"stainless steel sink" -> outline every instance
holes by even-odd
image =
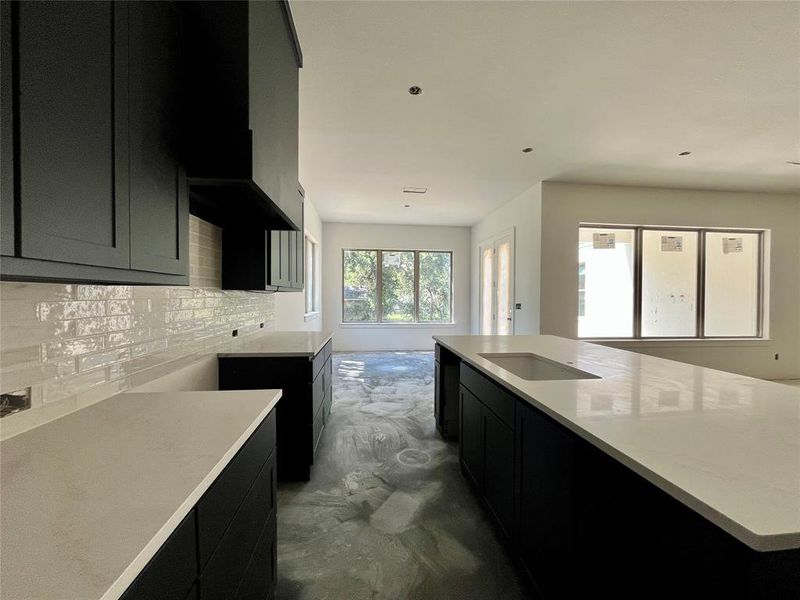
[[[479,353],[480,356],[500,367],[523,379],[533,381],[591,379],[599,379],[599,376],[547,359],[531,353]]]

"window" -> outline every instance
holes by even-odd
[[[705,232],[705,254],[704,335],[709,337],[718,336],[755,337],[760,335],[760,293],[761,235],[757,233],[744,233],[712,232]]]
[[[634,249],[635,231],[631,229],[581,227],[579,239],[579,261],[583,266],[583,293],[579,293],[579,304],[582,296],[584,313],[578,319],[578,337],[631,337],[633,333],[634,295]]]
[[[318,271],[319,267],[318,244],[312,240],[309,236],[305,236],[305,274],[304,278],[305,284],[305,312],[307,315],[319,312],[319,288]]]
[[[578,336],[588,338],[675,338],[760,337],[762,329],[761,317],[762,245],[763,232],[712,229],[603,226],[586,225],[579,229],[578,300]]]
[[[444,251],[378,250],[345,249],[343,253],[343,323],[452,323],[452,253]]]
[[[642,274],[641,289],[641,333],[643,337],[691,337],[695,335],[697,315],[697,269],[698,231],[643,230],[642,234],[641,247]]]

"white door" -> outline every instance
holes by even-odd
[[[480,335],[514,335],[514,230],[497,236],[480,245]]]

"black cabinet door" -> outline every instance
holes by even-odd
[[[196,523],[193,509],[171,535],[124,593],[121,600],[184,600],[195,582],[197,573],[196,536]]]
[[[186,181],[179,158],[179,129],[183,100],[183,70],[181,62],[181,32],[178,10],[172,2],[135,2],[130,4],[130,60],[129,65],[130,87],[129,119],[130,125],[130,191],[131,269],[188,276],[188,229],[189,207]]]
[[[298,231],[288,231],[289,273],[289,288],[296,289],[298,285],[298,260],[297,247]]]
[[[289,231],[271,231],[268,235],[270,246],[270,254],[269,285],[280,287],[291,287],[290,264],[290,242]]]
[[[513,531],[514,503],[514,431],[506,425],[488,409],[484,408],[484,497],[506,536],[510,538]]]
[[[483,491],[484,471],[484,409],[480,401],[462,386],[460,390],[460,405],[461,425],[460,429],[462,433],[460,448],[462,466],[479,490]]]
[[[294,288],[300,291],[304,290],[305,260],[305,237],[303,231],[295,232],[295,243],[293,251],[295,256],[295,262],[296,266],[295,275]]]
[[[252,130],[253,180],[281,209],[299,229],[302,225],[302,208],[297,198],[298,170],[298,126],[299,70],[287,14],[282,2],[249,2],[250,33],[249,98],[250,123]]]
[[[12,2],[1,2],[0,7],[0,135],[2,139],[0,146],[0,255],[13,256],[15,251],[14,176],[14,121],[13,116],[14,104],[13,83],[12,7]]]
[[[574,583],[574,569],[576,562],[573,530],[575,518],[574,485],[572,477],[575,471],[576,449],[574,437],[536,410],[520,403],[517,408],[516,430],[518,471],[517,488],[517,506],[518,518],[517,545],[522,561],[546,597],[562,597]]]
[[[294,287],[299,290],[304,290],[305,262],[305,245],[304,222],[304,201],[302,196],[298,193],[297,195],[300,206],[300,229],[296,233],[294,250],[296,261],[296,274]]]
[[[128,4],[124,2],[22,2],[14,5],[18,50],[17,99],[18,131],[18,180],[20,253],[21,257],[129,269],[128,135]]]
[[[435,362],[434,391],[434,416],[437,429],[441,434],[443,431],[443,416],[441,413],[441,401],[442,387],[441,376],[442,372],[440,363],[437,359]]]

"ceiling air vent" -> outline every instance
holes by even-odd
[[[428,191],[426,187],[404,187],[403,189],[403,193],[412,194],[424,194]]]

